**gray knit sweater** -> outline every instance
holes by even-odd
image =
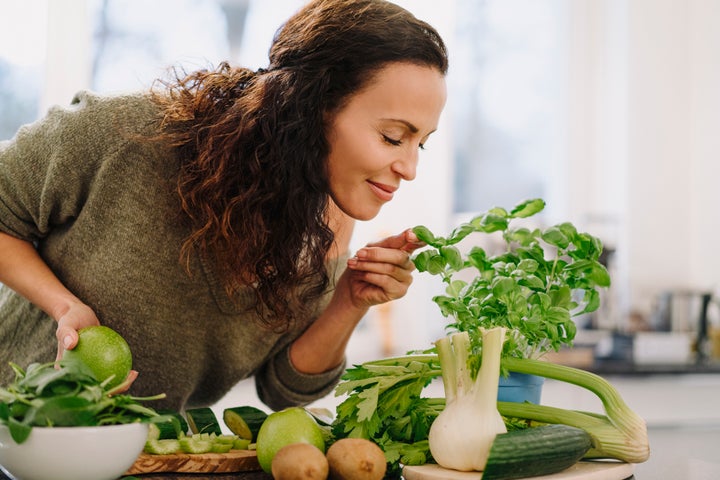
[[[153,127],[158,110],[144,94],[104,97],[82,91],[68,108],[52,108],[44,119],[20,129],[13,140],[0,143],[0,230],[35,243],[43,259],[73,293],[94,309],[102,323],[118,331],[129,342],[139,376],[130,392],[139,395],[167,393],[167,400],[152,405],[177,409],[214,403],[239,381],[254,375],[260,398],[272,409],[309,402],[330,392],[344,369],[344,365],[320,375],[306,375],[294,369],[288,358],[288,344],[314,320],[329,300],[330,290],[318,304],[315,314],[298,322],[289,333],[282,335],[259,328],[251,313],[229,300],[211,264],[193,257],[189,276],[179,259],[180,244],[189,232],[180,218],[178,202],[174,189],[179,160],[163,148],[133,141],[132,136]],[[0,286],[0,384],[6,384],[13,377],[8,361],[24,366],[35,361],[51,361],[56,355],[55,321],[7,287]],[[333,261],[328,264],[331,279],[337,279],[344,268],[344,261]]]

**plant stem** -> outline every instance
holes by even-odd
[[[483,397],[494,404],[497,398],[500,374],[500,360],[504,341],[505,331],[504,327],[496,327],[482,332],[483,342],[482,362],[474,385],[474,394],[479,403]]]
[[[442,366],[442,380],[446,399],[448,403],[452,402],[457,397],[458,381],[456,360],[451,343],[450,337],[443,337],[434,342],[438,351],[438,357]]]

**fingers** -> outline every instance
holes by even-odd
[[[65,350],[73,349],[77,345],[78,339],[78,332],[81,328],[93,325],[100,325],[97,317],[92,309],[86,305],[81,303],[77,303],[72,305],[61,317],[57,319],[58,327],[56,330],[56,336],[58,343],[56,361],[60,360]]]
[[[419,248],[425,246],[425,243],[420,241],[413,231],[410,228],[397,235],[391,236],[377,242],[369,243],[366,247],[378,247],[401,250],[410,253]]]
[[[127,377],[123,382],[107,392],[108,395],[115,395],[127,392],[130,388],[132,384],[138,376],[138,372],[134,370],[130,370]]]
[[[58,328],[56,332],[56,336],[58,340],[58,344],[65,349],[70,349],[74,348],[77,344],[78,338],[78,334],[76,330],[70,326],[66,326],[61,324]]]
[[[74,348],[77,344],[78,340],[78,334],[76,330],[70,327],[60,325],[56,331],[56,336],[58,340],[58,347],[57,351],[56,360],[57,361],[61,360],[64,351]]]
[[[354,257],[348,260],[347,264],[351,291],[356,304],[370,306],[397,299],[406,294],[413,280],[412,272],[416,269],[411,256],[413,251],[426,245],[410,230],[406,230],[401,233],[367,245],[359,250]]]
[[[404,250],[373,247],[364,247],[357,252],[355,256],[348,261],[348,267],[354,270],[378,274],[387,275],[399,281],[404,281],[411,277],[411,272],[416,268],[409,253]]]

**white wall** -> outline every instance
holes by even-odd
[[[674,0],[637,0],[629,3],[629,24],[628,185],[628,264],[633,297],[638,308],[648,308],[648,297],[659,289],[672,287],[709,289],[717,286],[720,279],[720,256],[713,251],[720,231],[720,190],[716,184],[720,171],[718,167],[718,128],[720,122],[720,35],[718,28],[720,2],[709,0],[678,1]]]
[[[452,134],[448,108],[442,114],[440,124],[429,140],[427,150],[420,153],[420,162],[416,179],[410,183],[404,182],[393,201],[385,206],[378,217],[368,222],[357,222],[352,248],[356,249],[367,243],[421,224],[428,226],[432,231],[443,232],[451,228],[453,222],[452,209]],[[372,310],[368,317],[369,326],[378,329],[378,334],[391,336],[393,353],[403,353],[410,349],[424,348],[442,332],[444,320],[431,299],[437,292],[437,279],[416,275],[412,286],[406,296],[384,307]],[[454,2],[447,2],[442,10],[437,8],[437,2],[433,0],[406,0],[396,2],[407,8],[411,7],[416,16],[431,22],[448,44],[448,50],[452,50],[452,33],[454,18]]]
[[[53,0],[48,2],[47,7],[48,23],[45,70],[45,86],[40,104],[40,114],[44,115],[49,107],[56,104],[65,105],[69,103],[75,93],[79,90],[89,86],[91,79],[91,69],[89,60],[91,56],[91,25],[86,0]]]
[[[713,252],[720,234],[720,160],[720,134],[720,2],[713,0],[572,0],[567,2],[569,37],[567,53],[567,126],[565,150],[555,182],[553,201],[561,202],[555,221],[570,220],[596,234],[617,250],[617,263],[613,275],[615,307],[603,326],[622,328],[630,311],[650,315],[657,293],[674,288],[714,289],[720,286],[720,255]],[[440,130],[443,148],[438,149],[434,138],[433,147],[423,158],[417,181],[403,187],[402,194],[375,221],[359,227],[356,238],[359,242],[421,222],[445,232],[455,223],[450,210],[452,133],[445,123]],[[443,323],[430,299],[438,290],[437,282],[418,275],[409,295],[392,305],[392,321],[398,353],[417,346],[420,335],[431,339]],[[441,12],[429,4],[417,13],[437,25],[442,34],[452,26],[452,7]],[[424,328],[407,329],[414,322]]]
[[[564,199],[566,217],[609,239],[618,250],[618,270],[613,278],[622,316],[631,311],[650,314],[656,294],[674,288],[712,290],[720,285],[720,256],[712,252],[720,231],[720,216],[716,211],[720,201],[718,154],[720,143],[717,133],[720,117],[720,2],[709,0],[575,0],[570,3],[570,41],[568,47],[568,108],[567,163],[560,183],[567,182]]]

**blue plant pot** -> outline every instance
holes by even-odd
[[[508,377],[500,377],[498,393],[498,401],[517,402],[521,403],[527,401],[535,404],[539,404],[545,378],[540,376],[511,372]]]

